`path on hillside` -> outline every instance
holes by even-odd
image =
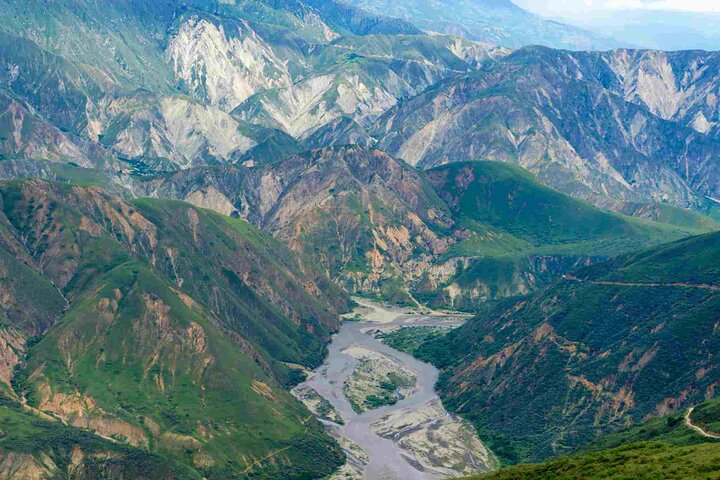
[[[700,427],[692,423],[691,415],[694,410],[694,406],[688,409],[688,410],[685,416],[685,422],[687,426],[706,438],[720,440],[720,434],[711,433],[706,431]]]
[[[655,288],[669,287],[688,288],[709,290],[716,291],[720,291],[720,286],[709,284],[696,284],[680,282],[670,283],[650,283],[630,282],[608,281],[595,281],[582,279],[568,275],[563,275],[563,279],[579,283],[585,283],[593,285],[614,286],[636,287]]]

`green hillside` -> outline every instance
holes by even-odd
[[[283,388],[301,378],[286,362],[315,367],[323,358],[327,339],[336,328],[337,312],[346,308],[348,299],[312,266],[305,266],[278,242],[248,224],[178,202],[138,201],[131,205],[98,189],[30,180],[5,183],[0,186],[0,266],[18,276],[0,283],[5,304],[0,333],[10,348],[0,354],[11,371],[2,370],[3,391],[8,398],[24,399],[30,407],[63,420],[70,427],[89,430],[122,444],[165,456],[202,472],[205,478],[235,478],[251,474],[256,478],[277,478],[279,470],[288,478],[304,478],[311,473],[329,473],[344,459],[341,451],[304,407]],[[39,301],[28,297],[33,290]]]
[[[472,420],[497,454],[510,463],[535,461],[575,450],[602,432],[641,421],[645,416],[672,411],[712,395],[716,367],[711,355],[720,345],[716,332],[717,312],[720,307],[720,288],[716,287],[720,247],[720,234],[708,234],[628,255],[580,271],[531,296],[486,306],[465,326],[418,348],[418,355],[445,368],[439,386],[448,407]]]
[[[451,304],[456,308],[469,309],[480,308],[485,301],[526,294],[550,282],[562,273],[580,265],[711,230],[714,223],[683,222],[678,226],[631,217],[605,211],[541,185],[529,172],[515,165],[497,162],[464,162],[435,168],[428,172],[429,179],[450,210],[454,220],[455,239],[441,258],[446,262],[457,262],[456,274],[439,284],[430,278],[416,286],[416,297],[436,307]],[[477,292],[473,296],[456,292]],[[677,216],[683,218],[684,211],[678,210]],[[690,212],[686,212],[687,218],[695,215]]]
[[[552,254],[592,253],[596,255],[611,255],[651,243],[657,243],[681,234],[681,229],[607,212],[542,185],[527,171],[516,165],[497,162],[473,162],[454,164],[430,170],[429,175],[440,195],[450,206],[456,217],[458,226],[472,232],[472,237],[456,245],[451,252],[457,254],[470,252],[474,254],[505,252],[509,254],[530,252]],[[710,229],[692,225],[700,233]]]
[[[720,440],[707,439],[686,425],[685,414],[678,413],[649,420],[642,425],[603,436],[583,449],[582,453],[571,457],[563,457],[543,464],[514,467],[475,478],[484,480],[509,479],[557,480],[570,479],[653,479],[657,478],[672,479],[712,479],[720,476]],[[690,419],[694,425],[700,424],[700,418],[706,416],[711,424],[718,425],[720,420],[719,410],[720,400],[716,399],[704,403],[695,408]]]
[[[624,446],[616,449],[575,457],[563,458],[538,465],[519,466],[481,477],[472,477],[476,480],[590,480],[601,479],[624,480],[652,480],[660,478],[671,480],[705,480],[718,478],[718,465],[720,465],[720,448],[715,444],[707,444],[685,447],[674,447],[661,443],[640,443]]]
[[[101,438],[90,432],[69,427],[56,420],[44,419],[21,409],[20,405],[0,397],[0,450],[2,454],[0,461],[0,471],[15,475],[9,478],[72,478],[78,480],[98,480],[108,478],[130,478],[140,480],[199,480],[203,477],[195,470],[164,457],[142,450]]]
[[[691,211],[666,204],[652,203],[654,204],[628,204],[622,209],[622,213],[634,217],[643,218],[657,222],[691,229],[713,231],[720,230],[720,222],[716,219],[712,218],[712,206],[709,202],[707,210],[705,208],[705,214]]]

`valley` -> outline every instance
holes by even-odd
[[[389,307],[357,298],[360,307],[343,324],[329,346],[329,354],[324,364],[313,373],[308,380],[295,389],[296,395],[317,413],[317,399],[303,392],[314,391],[327,402],[320,418],[346,451],[349,463],[331,479],[346,479],[431,480],[457,477],[492,470],[498,465],[495,457],[483,444],[469,424],[447,413],[434,389],[439,373],[437,369],[384,344],[375,337],[380,332],[406,327],[434,327],[446,329],[459,327],[466,317],[452,315],[432,316],[394,307]],[[416,382],[402,395],[398,395],[395,404],[380,406],[359,412],[348,398],[346,386],[367,359],[396,365],[396,370],[403,370],[414,376]],[[360,390],[359,395],[373,395],[374,389]],[[377,375],[384,370],[375,363]],[[403,388],[394,388],[396,394]]]

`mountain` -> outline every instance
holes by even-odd
[[[320,149],[294,155],[284,160],[254,167],[230,167],[202,168],[146,179],[125,179],[121,182],[133,195],[180,199],[246,219],[320,265],[336,282],[352,292],[377,293],[388,299],[411,304],[404,275],[412,271],[411,264],[419,258],[430,258],[445,249],[448,240],[444,238],[452,221],[445,206],[422,173],[380,151],[351,146]]]
[[[343,460],[341,451],[310,418],[309,412],[283,388],[302,378],[295,365],[314,367],[322,363],[330,335],[337,327],[338,312],[348,309],[348,300],[326,276],[247,223],[180,203],[145,200],[128,203],[99,189],[29,180],[2,183],[0,229],[2,281],[2,394],[51,419],[175,460],[211,478],[226,478],[250,472],[262,478],[275,478],[280,467],[288,478],[302,478],[310,472],[330,471]],[[26,452],[41,456],[41,448]]]
[[[388,0],[348,0],[351,4],[369,11],[407,20],[425,30],[452,34],[465,37],[469,39],[514,48],[530,45],[542,45],[554,48],[578,50],[606,50],[623,45],[609,36],[543,18],[522,9],[509,0],[471,0],[453,1],[411,0],[403,2],[396,2]]]
[[[720,145],[712,130],[717,113],[710,93],[717,84],[711,65],[716,56],[700,52],[677,53],[616,51],[606,53],[557,51],[539,47],[529,47],[516,52],[487,69],[458,79],[449,79],[390,110],[378,120],[372,134],[379,139],[379,147],[413,164],[425,168],[468,159],[484,159],[518,163],[536,174],[545,183],[564,192],[602,206],[617,209],[620,202],[666,203],[707,210],[707,197],[717,197],[717,153]]]
[[[716,285],[720,236],[715,232],[627,255],[568,274],[547,288],[528,297],[501,302],[482,309],[476,319],[444,337],[421,346],[418,354],[445,367],[439,386],[448,407],[472,420],[500,456],[511,462],[536,461],[577,449],[604,432],[639,422],[646,417],[677,411],[716,395],[717,364],[713,356],[717,346],[717,315],[720,289]]]
[[[135,1],[120,2],[32,4],[10,1],[2,13],[0,59],[9,66],[0,73],[0,158],[70,162],[89,167],[145,173],[176,170],[200,164],[241,162],[260,152],[283,155],[295,152],[294,141],[307,140],[310,145],[356,141],[372,142],[362,130],[388,108],[446,77],[476,69],[507,54],[507,50],[448,36],[429,37],[405,22],[369,14],[334,2],[260,1],[234,3],[199,0],[178,4]]]
[[[444,166],[424,173],[378,150],[355,146],[316,149],[292,155],[283,160],[251,166],[220,165],[194,168],[151,177],[120,175],[100,176],[81,169],[37,168],[37,164],[6,162],[7,171],[0,170],[0,177],[39,176],[59,181],[88,182],[130,197],[149,197],[181,200],[231,216],[244,218],[323,267],[330,278],[352,293],[376,295],[383,299],[413,305],[418,301],[437,307],[448,305],[469,310],[488,300],[529,293],[574,265],[605,259],[617,254],[717,228],[717,223],[706,217],[683,210],[655,207],[667,213],[651,216],[652,207],[635,205],[633,212],[661,222],[648,221],[606,212],[540,185],[532,175],[518,167],[496,162],[469,162]]]
[[[0,73],[4,86],[0,92],[0,159],[49,160],[108,170],[150,174],[218,163],[264,163],[308,149],[350,144],[379,148],[425,169],[451,161],[498,160],[520,163],[552,187],[605,208],[623,212],[626,204],[664,203],[706,211],[712,206],[705,197],[719,197],[714,181],[720,116],[715,100],[717,54],[696,51],[669,53],[648,51],[570,52],[534,47],[514,51],[447,35],[426,35],[404,22],[370,14],[336,3],[300,1],[221,3],[196,0],[182,5],[137,1],[87,5],[83,13],[65,2],[30,10],[26,3],[8,2],[0,34],[4,36],[0,57],[9,66]],[[592,111],[588,122],[583,112]]]
[[[562,453],[581,456],[527,469],[596,469],[598,457],[628,464],[650,457],[661,465],[685,447],[696,471],[715,461],[677,422],[679,411],[716,395],[719,233],[719,184],[718,53],[621,50],[583,52],[523,46],[531,42],[573,48],[600,48],[614,41],[532,15],[505,0],[379,2],[320,0],[3,0],[0,10],[0,478],[329,479],[346,460],[363,456],[351,445],[339,444],[290,391],[323,363],[342,316],[356,306],[350,294],[422,310],[454,308],[477,316],[451,332],[400,333],[415,353],[444,370],[438,387],[448,408],[466,417],[504,462],[543,461]],[[717,405],[709,402],[690,412],[688,427],[717,431]],[[330,407],[307,396],[312,411]]]
[[[313,72],[292,84],[265,90],[249,98],[233,111],[233,115],[248,122],[282,130],[299,140],[306,140],[323,128],[331,127],[328,132],[338,131],[337,122],[351,122],[357,132],[362,132],[387,110],[402,100],[416,95],[440,80],[485,66],[510,53],[504,49],[445,36],[376,35],[367,37],[354,37],[338,39],[327,47],[315,49],[308,59],[313,65]],[[309,141],[319,146],[342,145],[343,136],[324,136],[324,143],[318,143],[318,139]]]
[[[541,287],[572,267],[608,258],[615,255],[683,236],[692,222],[681,228],[633,219],[601,210],[539,184],[534,176],[517,166],[493,162],[463,162],[428,170],[428,175],[439,196],[445,201],[453,215],[455,240],[434,269],[428,270],[418,288],[418,297],[438,306],[450,304],[456,307],[475,308],[488,300],[525,294]],[[708,231],[701,227],[698,231]]]

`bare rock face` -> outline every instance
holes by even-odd
[[[22,361],[26,351],[26,339],[24,334],[13,327],[0,327],[0,381],[10,387],[14,372],[14,368]]]
[[[720,56],[715,52],[683,52],[637,51],[620,50],[602,55],[603,59],[617,77],[618,86],[617,91],[630,101],[645,106],[654,114],[664,119],[674,121],[689,126],[699,132],[717,137],[720,130],[720,112],[717,100],[720,78],[718,71]]]
[[[682,206],[700,206],[703,202],[702,195],[715,196],[720,186],[710,178],[717,178],[719,143],[709,132],[712,128],[710,111],[690,113],[684,122],[672,121],[692,110],[694,91],[716,88],[707,86],[697,59],[687,61],[687,72],[673,71],[665,54],[646,54],[631,58],[623,51],[606,54],[561,52],[532,47],[518,51],[488,70],[456,81],[447,82],[392,109],[377,121],[374,136],[381,138],[379,146],[414,165],[425,168],[468,159],[483,159],[517,163],[537,174],[543,182],[562,191],[602,206],[617,208],[618,200],[647,202],[660,201]]]
[[[328,46],[314,49],[306,61],[316,68],[309,71],[303,79],[292,85],[260,93],[239,106],[234,113],[244,120],[283,130],[299,140],[304,140],[323,129],[325,143],[319,146],[343,144],[342,121],[349,120],[363,128],[369,127],[379,116],[402,100],[416,95],[433,84],[452,75],[481,67],[508,54],[506,50],[447,36],[423,37],[398,37],[380,36],[368,39],[341,39]],[[334,138],[329,133],[332,126],[341,128]],[[317,144],[317,139],[310,141]]]
[[[137,161],[160,168],[179,169],[188,168],[198,163],[231,162],[256,145],[255,141],[241,132],[241,124],[228,114],[218,108],[201,104],[186,98],[177,96],[158,97],[138,97],[116,102],[107,111],[111,118],[103,128],[105,134],[102,143],[124,158]]]
[[[250,96],[262,89],[291,85],[292,77],[287,63],[278,52],[254,30],[248,21],[217,23],[194,14],[183,22],[177,32],[170,41],[166,52],[167,60],[171,65],[177,80],[183,83],[194,94],[229,112]]]

